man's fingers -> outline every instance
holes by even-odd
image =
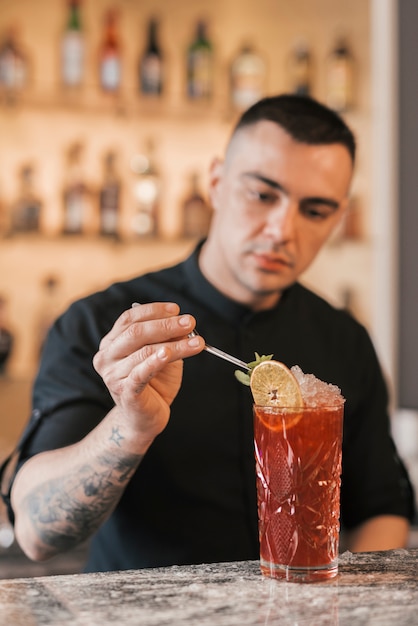
[[[98,351],[93,360],[93,364],[96,370],[100,374],[107,384],[112,385],[112,380],[120,380],[128,378],[135,369],[138,377],[143,374],[143,380],[146,384],[149,379],[149,371],[152,377],[166,366],[168,362],[179,360],[198,354],[204,347],[204,341],[202,337],[198,336],[190,338],[186,336],[177,340],[173,340],[168,343],[162,343],[148,344],[120,359],[115,358],[113,354],[113,345],[106,349]]]
[[[135,306],[123,312],[114,325],[110,332],[102,339],[99,349],[107,349],[110,345],[114,349],[116,358],[122,358],[144,345],[165,341],[169,341],[175,338],[189,333],[196,323],[190,315],[178,315],[179,311],[178,305],[174,303],[150,303]]]
[[[195,326],[195,318],[189,314],[179,315],[179,306],[173,303],[152,303],[131,307],[120,316],[112,329],[102,341],[99,349],[93,359],[93,365],[115,399],[129,389],[128,394],[134,391],[139,392],[145,388],[151,379],[164,370],[168,364],[198,354],[204,347],[204,339],[199,336],[188,337]]]
[[[106,351],[110,359],[121,359],[125,358],[146,346],[151,346],[155,344],[162,344],[184,338],[192,331],[195,325],[195,319],[186,313],[185,315],[155,320],[137,322],[133,322],[116,336],[113,340],[102,343],[99,349]]]
[[[133,323],[162,319],[171,317],[179,314],[179,306],[174,303],[156,303],[152,303],[142,304],[136,303],[129,309],[123,312],[116,321],[112,328],[102,340],[100,347],[108,345]]]

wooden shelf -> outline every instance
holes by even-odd
[[[240,113],[233,109],[228,100],[228,94],[218,94],[208,101],[188,101],[185,96],[153,98],[148,98],[132,92],[125,94],[104,94],[94,90],[67,91],[61,90],[54,93],[23,93],[8,102],[7,97],[0,98],[0,111],[4,114],[12,115],[21,111],[40,111],[48,114],[64,112],[79,115],[99,115],[115,117],[136,119],[147,118],[178,122],[227,121],[233,121]]]

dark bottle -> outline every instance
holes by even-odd
[[[312,89],[312,62],[311,53],[306,42],[301,39],[295,46],[291,54],[289,62],[289,68],[290,88],[293,93],[298,95],[307,96],[311,95]]]
[[[32,165],[26,164],[19,170],[19,193],[17,199],[12,207],[11,218],[11,233],[20,233],[39,232],[40,228],[40,217],[42,202],[33,191],[33,184],[34,170]]]
[[[211,208],[206,201],[200,189],[199,182],[199,177],[197,173],[193,172],[190,177],[189,188],[187,194],[183,200],[181,208],[183,221],[182,235],[187,238],[202,238],[206,237],[209,231],[212,214]]]
[[[24,89],[27,85],[28,79],[28,61],[18,42],[17,30],[15,27],[9,29],[4,40],[0,45],[0,90],[4,95],[5,100],[12,103]]]
[[[61,79],[64,86],[75,87],[81,85],[83,79],[84,67],[84,38],[81,21],[80,12],[80,0],[68,0],[68,17],[61,43]]]
[[[352,108],[354,97],[353,93],[354,71],[354,60],[350,50],[345,40],[341,39],[336,44],[334,48],[329,55],[327,67],[327,92],[326,99],[328,106],[338,112],[342,113],[347,111]]]
[[[135,176],[133,192],[135,207],[134,215],[132,223],[132,231],[135,236],[140,237],[155,237],[158,233],[158,218],[161,181],[160,174],[155,162],[154,155],[154,141],[148,140],[145,153],[134,155],[131,160],[131,168]]]
[[[119,90],[121,82],[121,48],[119,36],[117,28],[117,14],[115,10],[110,10],[106,13],[105,20],[105,29],[104,36],[100,52],[99,67],[100,84],[103,91],[112,93]]]
[[[353,286],[346,285],[342,287],[340,296],[341,298],[341,308],[348,313],[357,320],[361,321],[362,317],[359,305],[358,294]]]
[[[187,54],[187,92],[190,99],[210,99],[213,89],[213,46],[207,34],[207,27],[205,21],[198,21],[196,29],[196,34],[195,38],[189,46]]]
[[[9,327],[7,316],[7,301],[4,296],[0,296],[0,376],[3,376],[6,372],[7,365],[12,352],[14,337]]]
[[[59,289],[61,285],[61,281],[59,277],[55,275],[46,275],[41,282],[41,290],[39,308],[37,327],[37,359],[41,356],[47,335],[53,323],[57,317],[60,311],[60,296]]]
[[[148,35],[146,48],[140,60],[139,76],[140,82],[140,92],[145,95],[158,96],[163,92],[163,57],[158,40],[158,23],[156,19],[150,19],[148,26]]]
[[[81,234],[86,232],[86,225],[89,221],[91,217],[91,194],[85,182],[81,164],[81,159],[83,148],[82,144],[78,143],[74,143],[68,150],[63,195],[64,215],[63,234]]]
[[[111,151],[104,156],[104,179],[99,194],[100,235],[117,238],[118,236],[118,224],[120,209],[120,205],[121,183],[116,171],[116,154]]]

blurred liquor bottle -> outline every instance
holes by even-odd
[[[361,241],[365,239],[362,205],[359,196],[355,194],[351,196],[349,205],[342,222],[342,237],[344,240],[355,241]]]
[[[64,211],[63,228],[63,234],[83,234],[91,231],[92,211],[92,195],[85,181],[82,166],[83,145],[76,142],[69,147],[66,156],[66,162],[65,179],[63,193],[63,207]]]
[[[34,167],[30,164],[25,164],[20,169],[18,173],[19,181],[19,188],[17,197],[11,208],[11,234],[18,233],[38,233],[40,230],[40,215],[42,206],[42,202],[34,190]]]
[[[60,291],[61,281],[58,275],[47,275],[42,279],[40,287],[40,299],[38,307],[38,317],[35,334],[36,338],[36,351],[35,360],[37,361],[41,355],[48,332],[59,313],[61,308],[60,297]]]
[[[14,340],[14,336],[10,328],[8,317],[8,302],[5,296],[0,295],[0,376],[5,376],[7,369],[7,365],[12,352]]]
[[[289,82],[291,92],[298,95],[307,96],[312,95],[312,56],[306,40],[300,39],[295,45],[290,55],[289,62]]]
[[[118,17],[116,10],[110,9],[105,15],[105,24],[103,41],[100,49],[99,68],[99,73],[100,85],[103,91],[110,93],[114,93],[118,92],[121,84],[122,64],[121,57],[121,47],[119,35],[117,27]]]
[[[61,42],[61,80],[63,85],[67,87],[78,87],[82,84],[84,72],[84,60],[85,44],[81,21],[80,10],[80,0],[68,0],[68,15],[65,30]]]
[[[23,51],[18,39],[18,31],[17,27],[12,27],[7,31],[3,40],[0,45],[0,93],[3,100],[7,103],[12,104],[16,101],[27,86],[28,82],[29,66],[27,56]]]
[[[358,293],[354,286],[348,285],[344,285],[340,291],[341,308],[348,313],[357,320],[364,324],[360,307],[359,297]]]
[[[134,155],[131,160],[131,169],[135,176],[133,186],[134,208],[134,214],[132,222],[132,231],[135,237],[155,237],[158,233],[159,204],[161,188],[161,176],[155,161],[155,147],[153,139],[149,139],[146,144],[146,148],[145,153],[139,153]]]
[[[160,96],[163,91],[163,57],[158,38],[158,22],[155,18],[151,18],[148,25],[147,45],[140,59],[139,72],[139,86],[141,94],[149,96]]]
[[[117,239],[119,235],[119,221],[120,209],[121,187],[121,182],[116,170],[116,152],[110,151],[104,155],[104,162],[103,183],[100,189],[99,196],[100,233],[100,235]]]
[[[348,243],[364,242],[367,236],[365,225],[363,205],[361,197],[358,193],[353,193],[350,197],[347,209],[342,219],[332,233],[329,241],[330,245],[339,246]]]
[[[185,196],[181,204],[181,210],[183,222],[182,229],[182,236],[186,238],[197,238],[202,239],[208,235],[212,214],[212,209],[205,199],[201,191],[199,181],[199,176],[197,172],[193,172],[190,176],[189,187]]]
[[[189,98],[195,100],[207,100],[212,96],[213,88],[213,46],[207,34],[207,23],[201,20],[197,22],[195,38],[188,47],[187,56],[187,93]]]
[[[230,72],[230,79],[231,99],[233,108],[241,111],[247,108],[263,97],[265,91],[266,71],[266,65],[264,60],[261,55],[252,48],[249,44],[244,44],[231,63]]]
[[[331,108],[340,113],[344,113],[352,108],[354,103],[354,59],[347,42],[343,39],[339,39],[329,55],[327,65],[327,85],[326,102]]]

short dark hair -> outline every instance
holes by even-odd
[[[238,130],[264,120],[273,122],[281,126],[294,140],[311,145],[340,144],[346,147],[353,161],[355,160],[356,144],[353,133],[341,117],[331,109],[311,97],[288,94],[284,94],[276,96],[267,97],[258,101],[243,113],[235,127],[233,136]]]

